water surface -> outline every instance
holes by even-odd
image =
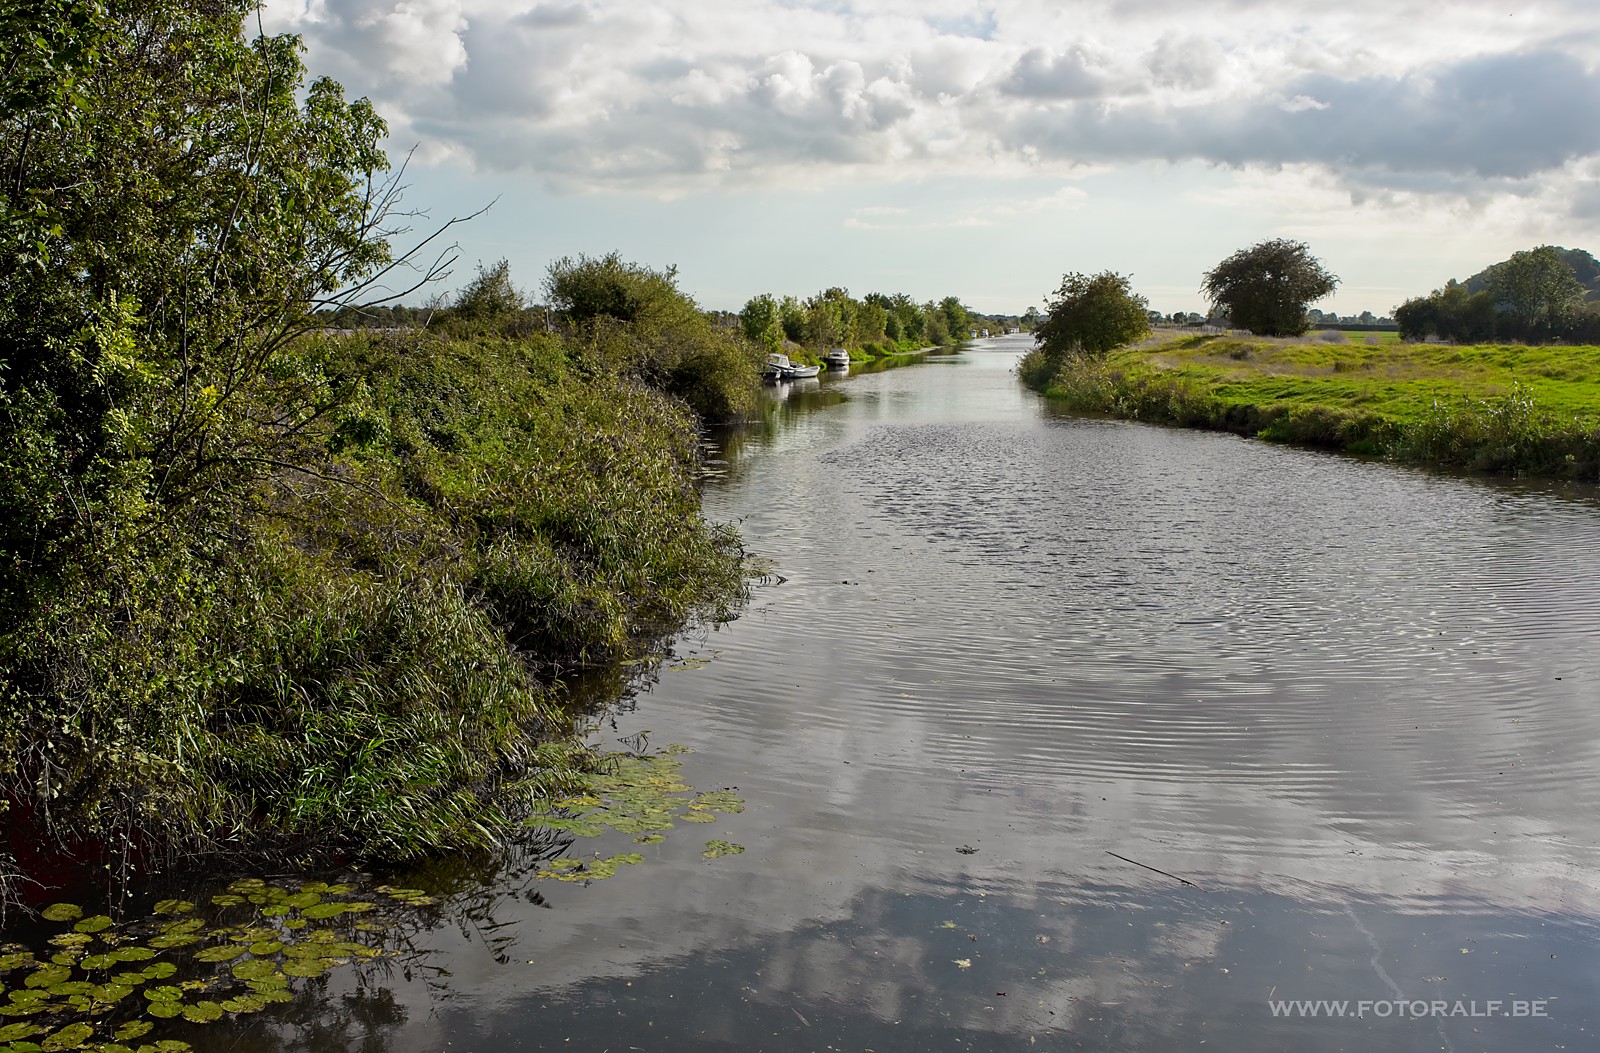
[[[704,496],[710,517],[737,521],[750,549],[776,566],[738,621],[682,638],[656,683],[603,730],[606,742],[640,732],[693,747],[684,772],[700,788],[738,787],[747,811],[644,849],[646,864],[589,887],[532,882],[518,859],[455,896],[453,920],[415,938],[425,955],[387,977],[329,980],[292,1020],[252,1024],[240,1048],[522,1050],[1526,1050],[1594,1048],[1600,844],[1600,497],[1591,489],[1448,476],[1210,434],[1058,415],[1016,383],[1017,341],[997,340],[904,368],[782,388],[764,423],[718,446]],[[1349,1000],[1345,1018],[1273,1010],[1284,999]],[[707,836],[740,842],[744,855],[709,861],[699,855]],[[1469,1012],[1502,1002],[1501,1016],[1437,1015],[1435,1000]],[[1516,1001],[1541,1003],[1538,1016],[1510,1016]]]

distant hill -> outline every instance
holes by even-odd
[[[1590,252],[1579,249],[1556,248],[1572,268],[1576,277],[1587,288],[1586,299],[1590,301],[1600,300],[1600,262]],[[1475,294],[1487,288],[1488,275],[1501,264],[1497,263],[1488,267],[1466,280],[1465,285],[1469,293]]]

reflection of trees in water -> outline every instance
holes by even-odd
[[[238,1053],[380,1053],[406,1048],[395,1041],[411,1017],[406,1006],[399,1002],[392,989],[368,978],[358,979],[354,990],[333,993],[328,976],[307,982],[297,989],[293,1000],[273,1014],[273,1019],[230,1040],[227,1048]]]

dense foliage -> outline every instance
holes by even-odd
[[[768,293],[752,297],[740,312],[739,321],[748,338],[775,352],[787,344],[802,357],[833,348],[847,348],[855,358],[872,359],[886,354],[948,344],[967,339],[977,317],[954,296],[919,304],[907,294],[870,293],[859,300],[842,287],[831,287],[803,300],[790,295],[780,299]]]
[[[677,284],[674,266],[660,271],[610,255],[599,257],[562,258],[551,265],[544,284],[548,304],[560,319],[581,360],[594,369],[624,373],[685,400],[706,422],[725,423],[743,418],[753,411],[765,352],[761,344],[745,338],[743,332],[717,326]]]
[[[1201,290],[1214,309],[1225,311],[1233,326],[1264,336],[1290,336],[1308,331],[1307,305],[1332,293],[1339,279],[1327,271],[1305,243],[1276,238],[1233,253],[1205,275]]]
[[[348,304],[390,265],[384,230],[394,200],[374,111],[324,79],[306,85],[294,37],[246,39],[247,0],[55,0],[1,6],[0,171],[0,605],[0,829],[14,851],[61,848],[119,868],[141,853],[335,843],[388,854],[490,842],[541,791],[566,783],[584,760],[565,740],[554,680],[564,668],[619,659],[691,616],[722,617],[741,589],[738,543],[698,516],[696,419],[686,406],[732,414],[759,351],[710,325],[660,274],[623,274],[655,298],[626,318],[590,312],[568,339],[529,327],[526,305],[503,263],[481,270],[429,330],[318,334],[316,311]],[[16,863],[0,842],[0,902]]]
[[[1464,283],[1452,281],[1427,296],[1409,299],[1394,311],[1403,340],[1423,340],[1434,336],[1449,342],[1465,343],[1500,340],[1540,343],[1561,340],[1588,342],[1600,339],[1600,310],[1585,302],[1588,290],[1571,265],[1575,253],[1552,246],[1520,251]],[[1581,260],[1594,263],[1587,253],[1580,253]]]
[[[1147,300],[1131,291],[1130,278],[1108,271],[1091,277],[1077,273],[1066,274],[1053,298],[1048,302],[1046,317],[1035,331],[1036,344],[1048,356],[1059,358],[1077,354],[1095,357],[1148,335],[1151,329]]]

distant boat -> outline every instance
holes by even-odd
[[[770,382],[816,377],[821,371],[821,366],[813,365],[794,365],[785,353],[770,353],[763,373],[763,380]]]
[[[830,370],[842,368],[847,368],[852,364],[849,352],[843,348],[834,348],[829,351],[825,357],[826,364]]]

